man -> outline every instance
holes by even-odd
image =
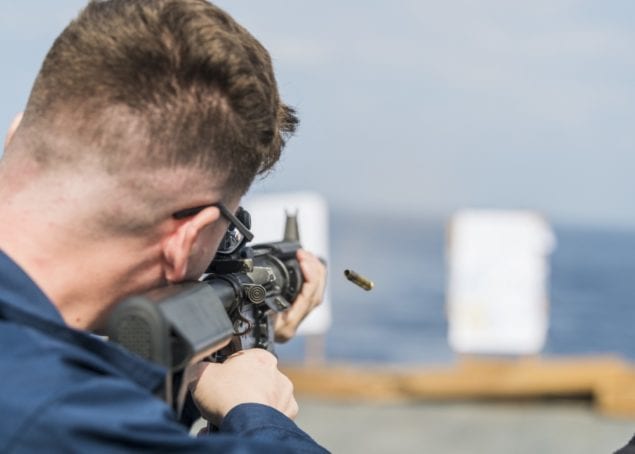
[[[293,132],[297,121],[293,111],[280,101],[268,52],[226,13],[203,0],[94,0],[56,39],[39,72],[22,118],[12,125],[0,165],[0,311],[0,415],[0,452],[114,452],[121,451],[184,452],[315,452],[324,451],[291,421],[298,411],[291,384],[278,370],[274,356],[263,350],[244,350],[223,364],[203,363],[189,389],[203,416],[219,425],[219,432],[206,437],[191,438],[166,405],[153,395],[162,383],[163,371],[88,333],[100,327],[115,305],[127,296],[170,284],[199,278],[212,258],[228,224],[225,208],[234,213],[255,176],[270,169],[278,159],[286,136]],[[292,309],[277,321],[276,336],[284,340],[292,336],[300,321],[322,298],[326,271],[314,256],[302,252],[299,257],[306,282]]]

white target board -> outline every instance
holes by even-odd
[[[286,212],[293,214],[297,213],[300,241],[304,249],[329,262],[329,227],[328,206],[326,201],[320,194],[309,192],[295,192],[293,193],[281,193],[254,195],[245,198],[242,205],[251,214],[252,230],[255,236],[253,243],[257,244],[282,240],[286,223]],[[330,292],[328,284],[323,303],[309,314],[299,327],[298,334],[303,335],[325,334],[331,324]]]
[[[463,210],[453,215],[449,228],[448,249],[447,253],[449,273],[447,291],[447,301],[449,328],[449,343],[456,352],[471,354],[507,354],[512,355],[535,354],[541,351],[546,341],[548,326],[548,297],[549,255],[555,247],[555,237],[549,225],[539,213],[529,211],[477,210]]]

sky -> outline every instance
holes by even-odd
[[[536,209],[558,223],[610,226],[635,230],[635,22],[635,3],[630,0],[526,0],[452,0],[340,1],[224,0],[216,2],[245,26],[268,48],[273,58],[281,93],[287,103],[297,107],[302,123],[296,136],[290,140],[277,170],[254,186],[253,192],[311,190],[323,194],[334,209],[427,217],[446,217],[459,208]],[[0,4],[0,53],[4,62],[0,100],[0,124],[8,124],[14,114],[22,109],[42,59],[56,35],[78,11],[85,1],[3,0]]]

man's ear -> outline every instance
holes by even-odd
[[[173,283],[183,281],[187,275],[190,259],[194,249],[195,244],[204,229],[219,220],[220,216],[220,210],[215,207],[210,207],[205,209],[193,216],[180,220],[172,219],[172,229],[164,236],[162,243],[164,268],[164,276],[168,282]]]
[[[17,130],[22,120],[23,115],[23,111],[15,116],[10,126],[6,135],[4,145],[4,149],[6,150],[12,140],[16,130]]]

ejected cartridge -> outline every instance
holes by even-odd
[[[351,270],[346,269],[344,273],[347,279],[367,291],[373,290],[374,284],[371,280],[366,278]]]

